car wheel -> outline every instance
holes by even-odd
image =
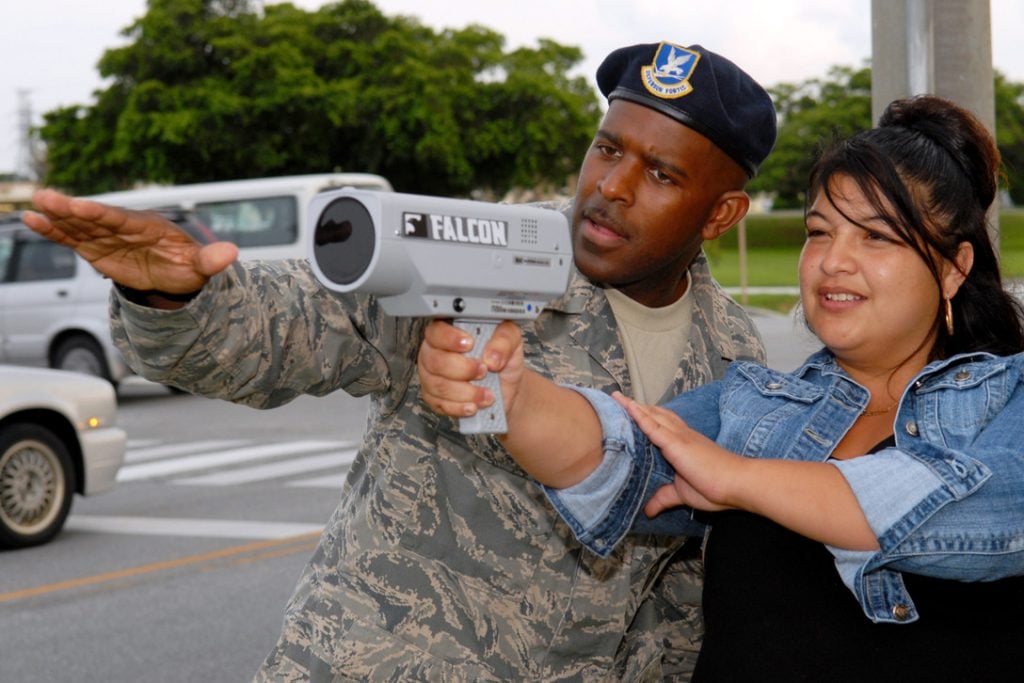
[[[67,448],[53,432],[39,425],[26,423],[14,423],[0,429],[0,547],[25,547],[41,544],[50,540],[60,531],[69,513],[75,487],[74,472]]]
[[[111,381],[109,369],[101,347],[94,339],[81,335],[76,335],[63,340],[59,345],[54,355],[54,368],[92,375],[106,380]]]

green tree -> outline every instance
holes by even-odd
[[[1004,164],[1006,177],[1006,187],[1014,204],[1019,205],[1024,204],[1024,84],[1009,82],[1003,74],[995,72],[995,107],[997,144],[1000,150]]]
[[[868,66],[859,69],[837,66],[831,69],[825,79],[811,79],[800,84],[784,83],[769,88],[779,116],[779,132],[776,147],[750,185],[750,190],[772,193],[775,197],[775,208],[797,208],[803,205],[805,187],[811,166],[823,147],[834,139],[871,126],[871,78]],[[1005,184],[1014,203],[1024,203],[1024,84],[1009,82],[1002,73],[996,72],[994,76],[997,143],[1003,158],[1006,176]]]
[[[179,183],[344,169],[384,174],[401,191],[464,196],[475,189],[501,193],[514,186],[561,185],[576,168],[601,112],[595,94],[583,78],[568,75],[582,57],[580,49],[542,40],[537,48],[504,52],[504,37],[482,26],[436,32],[412,17],[386,17],[369,0],[345,0],[308,12],[287,3],[268,5],[258,13],[248,0],[149,0],[146,14],[122,32],[131,43],[104,53],[98,68],[113,84],[95,94],[95,103],[48,111],[40,134],[48,149],[47,183],[80,193],[123,188],[140,181]]]
[[[836,138],[845,136],[871,126],[871,88],[870,69],[833,66],[824,79],[811,79],[799,84],[784,83],[768,88],[776,107],[779,119],[778,139],[774,149],[749,187],[752,192],[767,192],[775,194],[775,208],[794,208],[803,206],[806,186],[811,166],[823,147]]]

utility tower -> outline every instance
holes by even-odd
[[[17,89],[18,108],[17,113],[18,141],[16,165],[14,171],[16,177],[32,180],[35,180],[35,160],[33,139],[31,134],[32,126],[32,112],[29,89]]]

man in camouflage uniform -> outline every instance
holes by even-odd
[[[581,549],[535,487],[493,436],[462,436],[453,420],[433,414],[420,400],[415,361],[426,320],[388,317],[370,295],[332,293],[320,287],[304,261],[235,264],[229,246],[187,246],[156,218],[42,192],[26,222],[46,236],[71,245],[120,285],[111,305],[114,337],[132,367],[144,377],[255,407],[270,408],[302,394],[323,395],[338,389],[373,397],[366,435],[341,497],[287,609],[282,637],[256,678],[265,681],[430,680],[688,680],[700,639],[698,544],[676,538],[634,537],[603,561]],[[765,92],[733,64],[709,51],[664,43],[618,49],[602,65],[597,82],[610,101],[609,111],[584,162],[575,203],[563,208],[573,221],[576,266],[568,291],[525,327],[527,363],[556,380],[633,394],[640,372],[623,348],[613,307],[599,282],[652,309],[687,298],[685,343],[658,367],[676,368],[661,394],[672,395],[720,376],[731,358],[764,356],[752,321],[712,280],[699,245],[734,225],[749,206],[741,188],[774,143],[774,111]],[[136,256],[110,247],[111,230],[127,236]]]

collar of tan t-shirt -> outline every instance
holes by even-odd
[[[675,302],[664,307],[652,308],[642,305],[615,289],[607,288],[605,292],[617,322],[633,389],[633,397],[639,401],[650,403],[659,401],[672,383],[681,358],[688,347],[693,313],[693,300],[690,276],[687,271],[687,287],[683,296]]]

